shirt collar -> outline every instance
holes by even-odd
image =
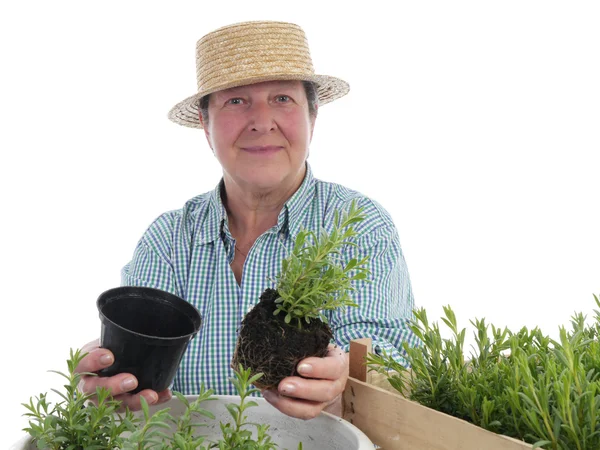
[[[229,233],[227,222],[227,214],[222,201],[221,192],[224,187],[224,182],[222,178],[215,189],[209,193],[209,204],[208,213],[205,221],[202,226],[199,234],[200,238],[196,241],[198,245],[214,242],[221,234],[225,232]]]
[[[308,205],[313,195],[315,182],[310,165],[306,162],[306,171],[304,179],[300,186],[296,191],[285,203],[278,217],[277,228],[280,235],[294,239],[302,227],[302,220],[306,213]]]
[[[278,217],[276,228],[280,235],[294,239],[302,227],[302,220],[307,211],[307,207],[313,195],[315,187],[315,182],[310,165],[306,162],[306,171],[304,179],[300,186],[296,191],[285,203]],[[223,203],[221,194],[225,187],[223,178],[209,196],[210,209],[208,221],[201,230],[199,244],[216,241],[217,237],[232,239],[228,226],[228,219],[226,210]]]

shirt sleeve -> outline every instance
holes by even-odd
[[[386,224],[360,237],[356,242],[357,246],[343,256],[349,260],[353,258],[361,259],[369,255],[368,267],[371,273],[367,281],[360,281],[355,284],[356,291],[350,294],[358,307],[351,307],[332,313],[328,318],[337,343],[348,352],[350,340],[360,338],[371,338],[374,352],[380,354],[384,351],[405,367],[409,365],[405,357],[406,353],[402,343],[407,342],[409,346],[419,346],[420,341],[410,328],[410,322],[413,317],[414,302],[408,270],[400,245],[398,233],[393,225]]]
[[[169,292],[182,297],[182,293],[177,292],[173,263],[173,237],[177,216],[176,212],[169,212],[161,215],[150,225],[136,246],[132,259],[121,271],[121,286],[138,286],[154,288]]]
[[[169,263],[163,260],[153,249],[149,247],[143,237],[137,244],[132,260],[124,266],[121,272],[121,286],[138,286],[154,288],[169,292],[175,294],[175,290],[173,284],[172,268]]]

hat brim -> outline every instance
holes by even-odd
[[[203,129],[199,116],[199,102],[200,98],[211,93],[222,90],[266,81],[287,80],[310,81],[314,82],[317,86],[317,92],[320,106],[324,105],[345,95],[349,92],[349,84],[345,81],[335,77],[323,75],[300,76],[287,74],[272,75],[247,79],[223,85],[211,90],[202,91],[176,104],[168,113],[168,118],[177,124],[193,128]]]

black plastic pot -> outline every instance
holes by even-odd
[[[107,291],[101,294],[97,301],[101,322],[101,333],[100,346],[112,351],[116,360],[113,365],[99,372],[99,376],[110,376],[121,373],[132,373],[138,380],[138,386],[134,392],[138,392],[144,389],[152,389],[159,392],[169,387],[173,380],[182,357],[190,341],[199,331],[202,319],[197,309],[192,305],[179,297],[164,291],[143,287],[119,287]]]

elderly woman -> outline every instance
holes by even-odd
[[[168,116],[176,123],[202,129],[209,145],[223,169],[223,178],[215,190],[193,198],[179,210],[165,213],[152,223],[137,245],[133,258],[122,270],[122,284],[152,287],[174,293],[196,306],[204,318],[202,328],[182,359],[173,389],[189,395],[198,391],[202,383],[219,394],[235,394],[228,379],[232,374],[230,364],[236,341],[236,331],[245,313],[257,302],[261,293],[280,270],[282,260],[292,248],[295,236],[301,228],[331,230],[335,209],[346,209],[354,199],[362,207],[367,218],[356,227],[358,234],[353,256],[370,255],[371,282],[358,285],[353,299],[359,307],[327,315],[338,345],[347,350],[350,339],[370,336],[376,349],[385,349],[402,362],[400,349],[404,341],[414,344],[416,340],[406,324],[414,308],[409,278],[396,229],[388,213],[376,202],[344,187],[315,179],[306,161],[319,107],[346,94],[349,88],[346,82],[333,77],[314,74],[306,38],[301,28],[293,24],[276,22],[248,22],[225,27],[208,34],[197,42],[198,93],[175,106]],[[310,419],[324,409],[335,410],[348,377],[348,362],[345,353],[331,351],[325,358],[305,358],[298,366],[299,376],[285,378],[275,390],[263,391],[264,398],[285,414]],[[147,390],[131,395],[138,381],[130,374],[123,373],[108,378],[84,377],[83,389],[91,393],[98,384],[108,387],[116,398],[133,408],[139,408],[141,395],[152,405],[168,400],[172,393]],[[95,342],[84,347],[89,353],[78,370],[94,372],[112,365],[115,356]]]

